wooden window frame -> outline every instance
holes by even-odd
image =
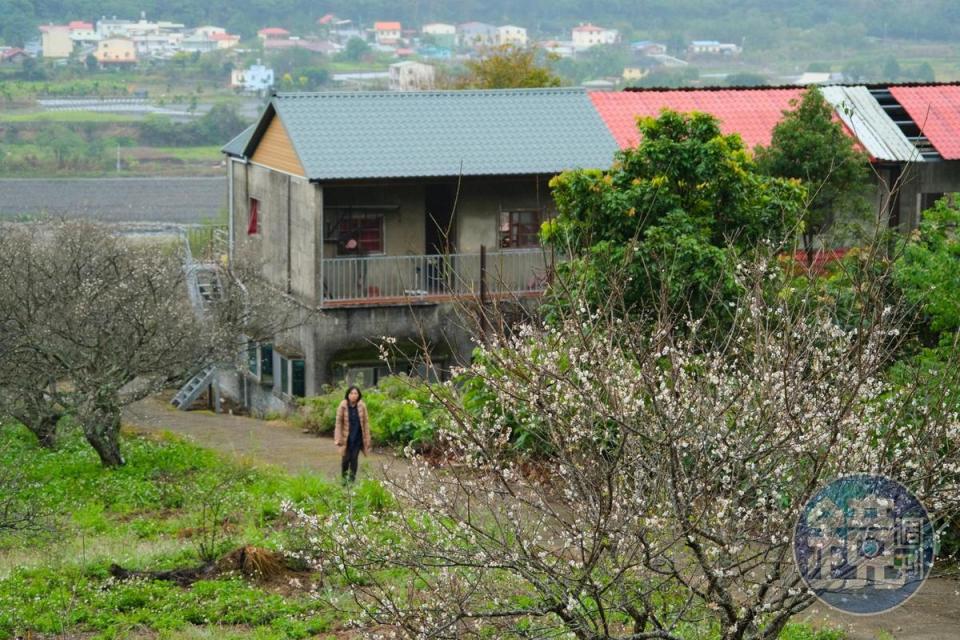
[[[385,217],[383,212],[358,210],[345,213],[341,215],[337,222],[337,257],[346,257],[380,255],[385,255]],[[356,250],[347,250],[344,244],[355,235],[349,228],[344,233],[344,226],[349,225],[355,221],[372,221],[376,223],[378,238],[377,246],[373,248],[364,245],[364,240],[360,239]]]
[[[498,248],[502,250],[539,248],[541,245],[539,235],[540,229],[543,222],[545,213],[543,209],[535,208],[513,208],[511,209],[502,209],[499,213],[497,232],[497,238]],[[520,227],[525,225],[515,218],[522,214],[536,214],[536,221],[535,225],[526,222],[526,226],[535,226],[536,231],[525,230],[521,232]]]

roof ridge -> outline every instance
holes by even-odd
[[[279,92],[275,94],[274,98],[286,100],[293,99],[316,98],[338,98],[342,97],[355,98],[387,97],[399,99],[432,96],[454,97],[471,96],[520,95],[526,94],[533,95],[555,94],[564,95],[577,95],[587,93],[586,89],[579,87],[543,87],[538,88],[480,89],[451,90],[395,91],[329,91],[307,92]]]
[[[621,90],[624,92],[637,93],[670,91],[683,92],[761,91],[795,89],[806,89],[808,85],[796,84],[782,84],[778,85],[744,85],[726,86],[718,85],[689,87],[626,87]],[[900,82],[875,82],[871,83],[857,82],[843,82],[839,81],[815,85],[819,87],[838,86],[844,87],[853,86],[863,86],[869,89],[884,89],[894,87],[956,86],[960,86],[960,81],[942,81],[926,82],[922,81]]]

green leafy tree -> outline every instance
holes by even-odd
[[[537,59],[537,52],[532,49],[522,49],[507,44],[490,50],[482,60],[471,60],[466,63],[467,73],[455,81],[456,88],[468,89],[528,88],[561,86],[561,79]]]
[[[929,62],[925,61],[909,70],[909,74],[912,80],[922,82],[935,82],[935,71]]]
[[[598,307],[615,291],[630,312],[649,309],[662,300],[674,305],[689,305],[694,312],[707,309],[721,297],[727,300],[738,293],[731,262],[735,256],[765,240],[779,243],[793,234],[803,206],[803,189],[797,182],[761,174],[738,135],[723,135],[714,116],[698,113],[686,115],[665,110],[660,117],[640,120],[641,141],[637,147],[619,151],[610,170],[580,170],[563,173],[550,181],[559,214],[542,227],[544,241],[570,254],[573,259],[560,265],[560,282],[575,282]]]
[[[51,150],[56,159],[58,168],[64,168],[70,160],[85,153],[86,149],[86,144],[83,136],[71,129],[61,124],[55,124],[48,127],[44,127],[36,138],[38,145]]]
[[[356,37],[352,37],[348,41],[340,55],[341,59],[354,62],[358,61],[370,53],[371,49],[369,45],[363,40]]]
[[[895,282],[909,301],[919,306],[929,326],[930,332],[942,341],[952,343],[956,334],[960,329],[960,210],[946,198],[937,202],[934,207],[925,211],[918,230],[909,238],[901,241],[902,251],[894,266]]]
[[[891,56],[885,62],[883,68],[883,79],[886,81],[895,81],[901,77],[901,67],[895,58]]]
[[[868,202],[865,195],[869,177],[869,161],[867,155],[855,148],[853,139],[845,134],[841,124],[833,118],[833,109],[816,87],[810,87],[799,100],[792,103],[794,109],[784,113],[784,118],[774,129],[770,147],[757,148],[757,160],[762,171],[771,176],[801,180],[806,188],[803,240],[805,250],[812,255],[816,238],[827,230],[841,216],[850,221],[861,219],[867,210]]]

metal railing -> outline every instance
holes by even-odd
[[[203,225],[193,225],[186,227],[186,233],[188,245],[192,252],[194,257],[202,261],[209,261],[218,262],[227,252],[227,225],[213,224],[205,224]]]
[[[536,248],[515,250],[449,254],[386,256],[345,257],[325,259],[323,263],[323,301],[332,303],[344,301],[368,301],[373,303],[380,299],[396,299],[480,295],[482,279],[485,293],[493,295],[534,293],[544,291],[551,276],[553,265],[553,258],[550,252]]]

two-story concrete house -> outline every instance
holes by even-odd
[[[718,118],[722,132],[740,135],[748,148],[769,144],[774,128],[804,89],[796,87],[681,89],[652,89],[590,93],[577,89],[279,94],[274,97],[257,123],[224,147],[228,164],[231,260],[255,260],[273,285],[321,314],[314,320],[264,345],[252,345],[245,373],[221,380],[221,386],[258,408],[278,407],[291,397],[318,392],[322,385],[348,377],[372,384],[386,370],[372,341],[392,335],[413,354],[413,344],[425,335],[433,361],[443,366],[467,360],[472,349],[470,328],[461,325],[455,302],[502,299],[533,302],[545,288],[555,258],[538,245],[539,225],[555,212],[547,181],[568,168],[608,168],[616,150],[638,144],[637,117],[656,116],[664,109],[708,112]],[[960,131],[951,115],[960,109],[960,85],[830,86],[822,90],[845,129],[870,156],[874,170],[876,213],[892,227],[907,231],[916,227],[922,212],[945,193],[960,191]],[[890,184],[900,187],[891,198]]]
[[[385,371],[372,340],[388,335],[411,347],[423,335],[429,340],[432,360],[441,367],[468,359],[473,347],[470,331],[457,316],[454,301],[481,296],[535,299],[544,289],[553,261],[537,242],[540,223],[555,211],[547,181],[565,169],[609,166],[618,145],[584,92],[573,89],[533,89],[527,90],[391,93],[378,92],[277,94],[256,124],[227,145],[232,260],[257,260],[271,283],[320,313],[315,320],[264,345],[251,345],[250,361],[243,374],[221,380],[221,387],[260,409],[277,406],[286,398],[319,392],[322,385],[348,376],[370,385]]]

